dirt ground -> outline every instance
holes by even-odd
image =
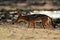
[[[0,24],[0,40],[60,40],[60,29],[47,29],[39,28],[41,29],[28,28],[15,24],[14,25],[10,24]]]

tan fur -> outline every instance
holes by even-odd
[[[45,28],[45,26],[50,25],[51,24],[51,20],[50,17],[46,16],[48,17],[46,17],[43,19],[39,18],[41,17],[36,18],[33,20],[26,20],[27,24],[28,22],[28,28],[31,24],[35,29],[37,27],[35,25],[37,21],[43,22],[42,23],[42,27]],[[19,9],[18,12],[18,17],[16,21],[17,23],[17,21],[23,19],[24,21],[26,17],[21,15],[22,13]],[[42,17],[43,17],[43,16],[42,15]]]

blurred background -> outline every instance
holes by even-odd
[[[34,9],[43,10],[46,9],[44,10],[48,9],[46,10],[52,9],[56,10],[54,9],[60,9],[60,0],[0,0],[0,9],[3,8],[8,9],[6,10],[11,10],[9,9],[13,10],[17,8],[20,9]]]

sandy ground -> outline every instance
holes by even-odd
[[[52,29],[54,30],[50,29],[46,29],[40,28],[41,29],[28,28],[18,25],[14,24],[16,25],[8,24],[4,24],[0,25],[0,40],[60,40],[60,29]]]

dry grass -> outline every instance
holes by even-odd
[[[15,25],[7,24],[8,25],[4,24],[2,25],[0,25],[0,40],[60,40],[60,30],[56,29],[51,30],[53,29],[39,29],[27,28],[21,26],[21,28],[19,25]]]

